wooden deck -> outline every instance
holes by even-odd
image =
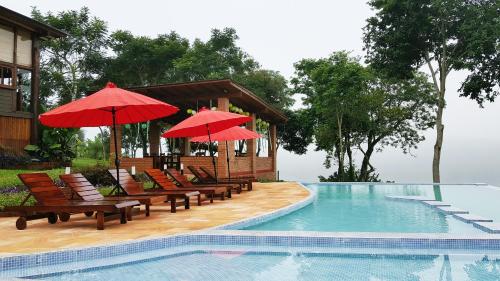
[[[82,215],[73,215],[69,222],[49,225],[46,220],[41,220],[28,222],[28,229],[21,231],[16,230],[15,225],[16,218],[0,218],[0,255],[7,255],[15,253],[30,253],[77,247],[93,246],[101,244],[115,243],[137,239],[184,233],[217,226],[267,213],[274,210],[284,207],[304,199],[308,196],[309,192],[297,183],[289,182],[281,183],[255,183],[253,191],[249,192],[244,191],[240,194],[233,194],[233,198],[224,201],[216,200],[210,205],[206,203],[201,206],[192,205],[191,210],[178,209],[177,213],[170,213],[170,206],[166,204],[161,206],[151,206],[151,217],[146,217],[142,215],[135,216],[134,220],[124,225],[120,225],[119,221],[108,222],[104,231],[95,230],[95,220],[86,218]]]

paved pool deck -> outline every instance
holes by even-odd
[[[170,213],[170,205],[151,206],[151,217],[146,217],[142,214],[134,216],[134,220],[124,225],[120,225],[119,220],[110,221],[105,223],[105,230],[101,231],[96,230],[96,220],[87,218],[82,215],[73,215],[69,222],[63,223],[59,222],[53,225],[48,224],[46,219],[29,221],[27,229],[20,231],[15,228],[15,222],[17,218],[0,218],[0,256],[5,255],[41,252],[72,248],[78,248],[103,244],[110,244],[141,239],[191,232],[222,225],[265,214],[301,201],[308,197],[309,191],[299,184],[294,182],[281,182],[277,183],[255,183],[253,191],[244,191],[240,194],[234,194],[233,198],[223,201],[215,199],[213,204],[206,203],[201,206],[193,205],[188,211],[179,206],[177,213]]]

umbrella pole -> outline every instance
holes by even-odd
[[[218,177],[216,165],[215,161],[215,157],[213,151],[211,147],[212,144],[210,130],[208,124],[206,124],[207,131],[209,139],[209,151],[212,158],[212,162],[214,170],[216,183],[218,183]]]
[[[228,176],[229,180],[231,179],[230,168],[230,161],[229,154],[228,143],[226,139],[226,158],[227,162]]]
[[[117,193],[119,196],[120,192],[120,188],[119,169],[120,161],[118,157],[117,137],[116,128],[116,111],[114,107],[113,107],[111,111],[112,112],[113,130],[114,139],[115,157],[115,161],[116,173],[117,173],[116,177],[117,181],[116,185],[114,189]]]

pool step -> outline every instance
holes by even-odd
[[[500,234],[500,223],[490,222],[472,222],[474,226],[475,227],[487,232],[496,234]]]
[[[472,214],[468,213],[470,214],[453,214],[454,217],[458,219],[467,223],[480,222],[493,222],[493,220],[492,219],[488,219],[477,215]]]
[[[469,212],[470,211],[463,210],[459,208],[451,206],[437,206],[439,207],[435,207],[440,211],[450,215],[455,214],[468,214]]]
[[[435,201],[434,199],[422,196],[385,196],[385,198],[395,200],[402,200],[419,201]]]
[[[423,203],[430,206],[435,207],[451,207],[451,204],[439,201],[420,201]]]

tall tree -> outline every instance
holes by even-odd
[[[41,41],[42,58],[41,65],[41,98],[46,106],[54,97],[58,104],[64,104],[76,99],[81,98],[94,84],[97,77],[101,74],[105,55],[108,44],[107,33],[107,26],[105,22],[95,17],[91,16],[88,8],[85,7],[77,11],[75,10],[65,11],[55,14],[49,12],[43,15],[38,9],[33,8],[32,13],[32,17],[37,20],[55,27],[68,33],[67,37],[63,38]]]
[[[288,87],[288,82],[279,72],[270,70],[260,69],[246,73],[235,78],[235,80],[247,88],[273,106],[278,109],[283,109],[288,108],[293,105],[294,101],[292,94]]]
[[[135,36],[127,31],[116,31],[111,34],[110,45],[114,55],[108,58],[104,69],[104,73],[100,80],[103,82],[109,81],[113,81],[123,87],[134,86],[144,86],[178,81],[177,72],[174,66],[174,62],[184,56],[189,47],[189,43],[187,39],[183,38],[174,32],[167,34],[161,34],[154,38],[143,36]]]
[[[240,48],[236,44],[238,37],[234,28],[226,28],[222,30],[213,29],[210,39],[204,43],[201,39],[196,39],[186,54],[175,62],[175,66],[182,81],[192,81],[210,79],[233,78],[238,75],[244,74],[257,69],[258,65],[256,61]]]
[[[332,158],[337,160],[337,171],[334,178],[339,181],[370,181],[374,169],[370,162],[371,157],[375,151],[382,150],[385,146],[390,145],[401,148],[405,152],[414,147],[424,139],[420,132],[434,125],[434,117],[432,113],[435,109],[436,101],[434,97],[431,84],[427,82],[426,76],[421,73],[415,74],[413,78],[407,79],[389,79],[371,68],[361,65],[358,59],[350,57],[347,52],[337,52],[328,58],[315,60],[305,59],[296,64],[296,74],[292,81],[296,92],[307,95],[304,101],[308,108],[309,118],[313,120],[311,124],[314,128],[314,139],[317,149],[328,152],[324,165],[329,169]],[[352,150],[359,150],[364,155],[358,172],[355,168]],[[349,162],[345,168],[346,157]]]
[[[499,0],[369,0],[369,5],[376,10],[376,15],[368,19],[364,32],[365,47],[367,51],[367,61],[378,70],[386,72],[391,76],[407,78],[412,77],[416,70],[425,67],[429,70],[438,104],[436,115],[436,139],[432,167],[434,182],[440,182],[440,163],[444,132],[443,113],[446,104],[445,99],[447,77],[452,70],[469,70],[469,75],[462,83],[460,90],[462,95],[469,96],[481,103],[486,99],[492,101],[498,94],[500,55],[499,49],[500,35],[500,19],[498,15],[500,4]]]

